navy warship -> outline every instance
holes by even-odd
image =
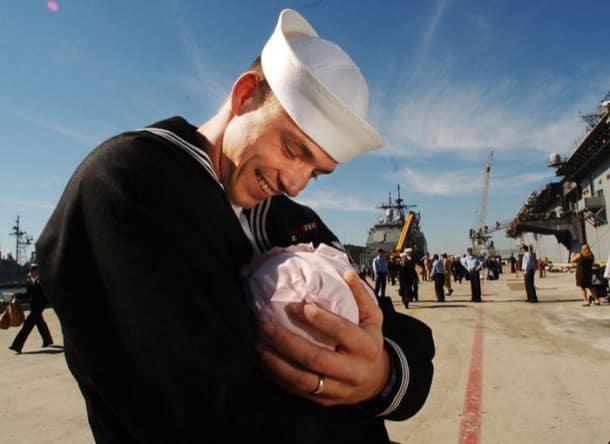
[[[401,197],[400,192],[400,185],[397,185],[397,196],[393,201],[391,193],[388,193],[388,201],[376,207],[384,211],[384,216],[379,218],[377,222],[369,230],[366,245],[367,263],[370,263],[380,248],[395,257],[406,248],[413,248],[413,257],[420,258],[427,252],[427,243],[424,234],[420,228],[421,214],[409,209],[417,206],[413,204],[407,205]]]

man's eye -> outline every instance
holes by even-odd
[[[297,155],[291,148],[286,145],[284,145],[285,150],[287,153],[289,157],[293,158],[297,157]]]

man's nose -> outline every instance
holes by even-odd
[[[296,197],[306,186],[311,176],[311,170],[302,163],[291,168],[285,170],[280,173],[280,180],[285,192],[291,197]]]

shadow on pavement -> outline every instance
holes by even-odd
[[[571,303],[581,301],[583,300],[581,298],[569,299],[539,299],[538,303]],[[528,302],[524,299],[510,299],[508,300],[490,300],[492,301],[485,300],[482,302],[487,303],[524,303]]]
[[[51,355],[65,352],[62,346],[52,346],[47,348],[39,350],[33,351],[21,352],[22,355],[41,354],[47,354]]]
[[[441,303],[432,300],[416,301],[415,304],[434,304],[434,307],[426,307],[419,305],[416,307],[423,308],[448,307],[467,307],[471,305],[475,305],[476,303],[471,302],[470,299],[455,299],[451,298],[451,301],[447,301],[446,303]],[[482,294],[483,299],[482,303],[486,304],[503,303],[526,303],[525,297],[520,299],[489,300],[485,299],[486,294]],[[581,297],[572,299],[539,299],[539,303],[570,303],[582,301]],[[468,305],[452,305],[452,303],[465,303]],[[394,305],[402,305],[402,303],[393,301]]]
[[[417,306],[417,308],[422,309],[426,309],[445,308],[466,308],[470,306],[468,305],[456,304],[446,303],[432,302],[436,305],[422,306]],[[416,307],[411,307],[414,308]]]

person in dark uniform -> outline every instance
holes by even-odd
[[[396,284],[396,280],[398,276],[399,260],[399,258],[390,257],[387,262],[388,273],[392,287]]]
[[[410,299],[408,295],[408,289],[410,285],[410,280],[411,278],[408,273],[406,262],[407,261],[405,252],[401,252],[399,256],[401,261],[398,264],[398,278],[399,288],[398,293],[405,307],[405,308],[409,309],[409,305]]]
[[[42,347],[47,347],[53,344],[53,340],[47,324],[43,317],[43,310],[47,307],[48,302],[42,290],[40,283],[39,270],[37,264],[32,264],[30,268],[25,297],[29,302],[30,306],[30,312],[17,335],[9,347],[9,349],[19,354],[22,350],[23,346],[32,330],[36,325],[42,339]]]
[[[413,256],[413,248],[407,248],[404,250],[405,256],[405,276],[406,294],[406,298],[410,301],[418,301],[418,290],[419,276],[417,270],[418,264],[421,268],[422,264]]]
[[[259,59],[237,79],[217,113],[197,128],[178,116],[108,140],[95,149],[77,169],[37,243],[42,285],[62,324],[66,360],[86,401],[89,421],[96,442],[202,442],[219,435],[223,441],[240,442],[258,438],[268,443],[388,443],[384,420],[402,420],[413,416],[424,404],[432,384],[434,345],[430,328],[415,319],[364,303],[366,291],[354,271],[345,275],[361,311],[358,326],[313,305],[293,304],[287,308],[289,315],[337,341],[338,350],[322,349],[273,322],[257,323],[245,300],[238,271],[262,250],[290,242],[338,242],[313,211],[292,201],[314,176],[331,172],[341,163],[384,144],[382,139],[366,120],[367,86],[357,67],[339,46],[318,37],[311,26],[296,11],[284,10]]]

